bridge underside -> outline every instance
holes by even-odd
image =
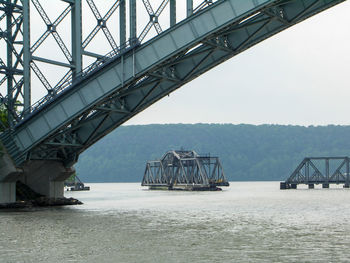
[[[144,44],[127,49],[119,55],[102,59],[96,68],[74,80],[72,85],[63,90],[58,90],[55,96],[47,96],[42,104],[33,109],[32,113],[16,125],[14,129],[3,133],[0,137],[16,169],[27,169],[34,162],[57,162],[63,167],[70,167],[77,162],[79,154],[110,132],[160,99],[214,67],[266,39],[313,15],[344,1],[342,0],[282,0],[278,1],[268,0],[225,0],[219,1],[182,21]]]

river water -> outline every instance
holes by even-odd
[[[134,183],[90,184],[92,190],[88,192],[66,192],[67,197],[73,196],[83,201],[85,205],[70,207],[30,209],[24,211],[0,212],[0,262],[350,262],[347,251],[350,247],[350,189],[317,189],[279,190],[279,182],[233,182],[230,187],[218,192],[149,191]]]

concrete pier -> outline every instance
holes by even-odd
[[[31,189],[40,194],[50,198],[60,198],[64,196],[64,181],[72,175],[75,171],[74,167],[65,168],[61,162],[55,161],[40,160],[36,161],[29,161],[24,165],[23,169],[23,173],[20,177],[20,181],[30,187]]]
[[[12,203],[16,202],[16,182],[0,182],[0,203]]]
[[[20,174],[21,176],[22,170],[17,168],[16,168],[11,159],[5,150],[2,150],[0,154],[0,203],[12,203],[16,201],[16,182],[19,178]]]
[[[16,167],[8,154],[4,150],[0,157],[0,203],[11,203],[16,202],[16,182],[20,181],[39,194],[49,198],[60,198],[64,197],[64,181],[74,173],[75,171],[73,167],[64,167],[62,163],[57,161],[37,160],[39,161],[28,161],[20,168]]]

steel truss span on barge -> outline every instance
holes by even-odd
[[[187,151],[181,150],[179,151],[169,151],[159,160],[147,162],[144,176],[142,182],[142,186],[149,186],[150,189],[165,190],[190,190],[194,191],[221,190],[218,186],[229,186],[224,174],[223,169],[218,157],[212,157],[209,155],[201,156],[194,151]]]

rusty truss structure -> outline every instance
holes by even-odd
[[[280,183],[280,189],[296,189],[298,184],[304,184],[308,185],[309,189],[313,189],[315,184],[322,184],[322,188],[329,188],[329,184],[344,184],[344,188],[349,188],[350,184],[350,173],[349,175],[350,157],[308,157],[303,159],[303,160],[297,167],[286,181]]]
[[[217,186],[229,186],[224,174],[223,169],[218,157],[205,156],[201,156],[194,151],[186,151],[183,150],[179,151],[169,151],[159,160],[147,162],[144,176],[142,182],[142,186],[148,186],[152,189],[186,190],[218,190]]]

